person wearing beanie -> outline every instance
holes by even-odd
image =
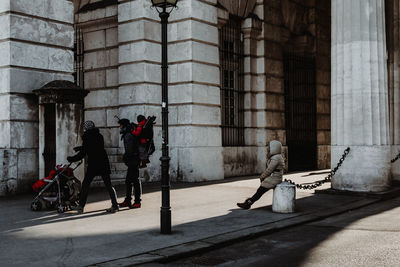
[[[79,204],[76,209],[79,213],[83,213],[86,203],[90,185],[95,176],[101,176],[110,196],[112,204],[111,208],[107,209],[107,212],[113,213],[119,210],[116,193],[111,183],[110,175],[111,171],[108,157],[104,147],[104,138],[100,133],[98,128],[96,128],[93,121],[86,121],[83,126],[84,132],[82,138],[83,142],[81,147],[75,148],[78,152],[75,156],[67,157],[68,162],[75,162],[80,160],[87,156],[87,167],[86,174],[82,183],[82,188],[79,199]]]

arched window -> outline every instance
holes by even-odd
[[[244,57],[243,50],[243,39],[241,31],[241,19],[237,17],[231,16],[228,22],[224,25],[220,31],[219,44],[220,57],[221,91],[221,103],[222,125],[222,146],[244,146],[244,90],[243,61]]]

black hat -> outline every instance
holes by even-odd
[[[147,118],[144,117],[146,116],[140,115],[138,115],[137,118],[137,122],[139,123]]]
[[[130,124],[130,121],[128,119],[122,118],[124,119],[121,119],[117,122],[121,125],[126,126]]]

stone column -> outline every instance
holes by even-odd
[[[25,0],[0,0],[0,7],[0,137],[0,187],[0,196],[28,190],[34,180],[38,178],[38,109],[36,97],[32,94],[32,90],[39,88],[48,82],[56,79],[73,80],[73,48],[74,40],[73,17],[73,2],[66,0],[43,0],[39,1]]]
[[[332,168],[336,165],[344,150],[347,146],[351,147],[350,154],[332,180],[333,189],[356,191],[383,191],[389,187],[391,178],[388,97],[384,5],[384,0],[351,0],[332,0],[332,50],[331,111],[332,116],[331,129],[331,147],[332,151],[331,164]]]
[[[250,173],[260,173],[265,170],[266,162],[267,130],[265,129],[268,105],[270,105],[269,100],[266,96],[264,87],[265,81],[265,63],[262,34],[262,19],[255,16],[251,16],[242,21],[242,26],[244,53],[244,87],[245,129],[245,147],[235,147],[225,148],[229,153],[238,155],[245,154],[249,162],[253,162],[254,165],[242,163],[239,168],[232,170],[232,173],[228,173],[229,176],[240,175],[246,175]],[[263,9],[261,5],[258,13],[263,16]]]
[[[399,66],[400,62],[399,54],[400,46],[400,37],[399,28],[400,20],[399,15],[400,9],[398,0],[386,0],[386,25],[388,57],[388,73],[389,95],[390,130],[392,150],[391,158],[394,158],[400,151],[400,76],[399,78],[400,70]],[[399,160],[392,164],[392,174],[393,180],[400,181],[400,162]]]

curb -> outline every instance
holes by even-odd
[[[334,208],[329,210],[317,211],[310,213],[302,214],[298,216],[269,223],[251,227],[210,237],[190,242],[164,248],[155,250],[140,254],[134,255],[127,257],[94,264],[89,266],[107,267],[116,266],[131,266],[155,262],[164,263],[172,261],[183,257],[187,257],[231,244],[236,242],[254,238],[263,235],[268,234],[289,228],[321,220],[331,216],[338,215],[352,210],[357,209],[391,198],[398,196],[400,194],[390,194],[377,197],[358,200],[345,205]],[[395,192],[400,193],[400,189]]]

